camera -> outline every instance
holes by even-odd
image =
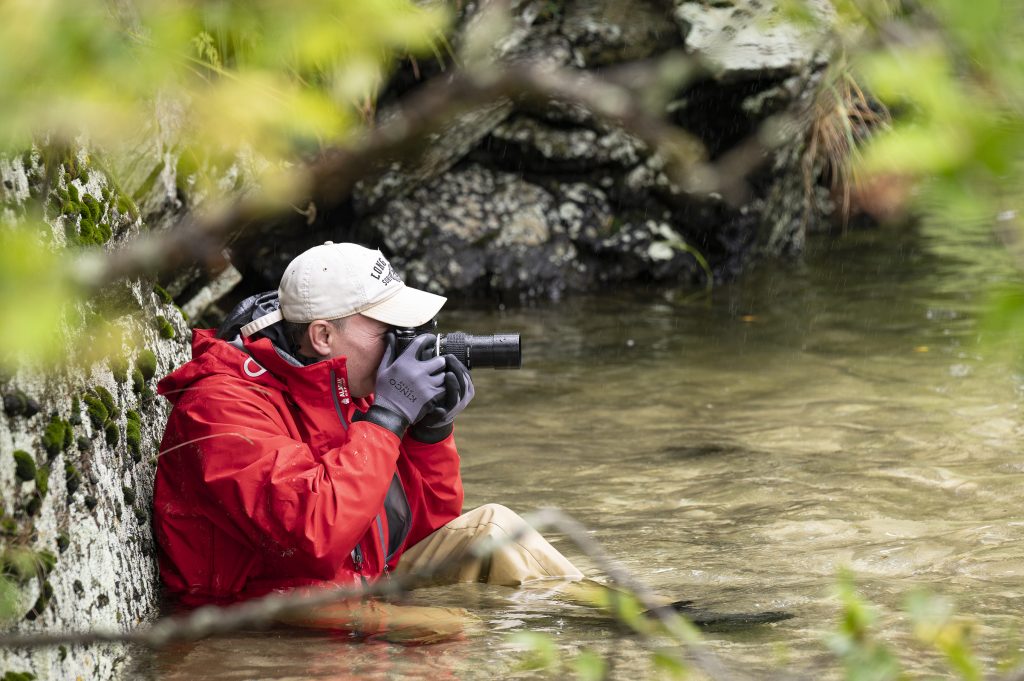
[[[489,335],[473,335],[459,331],[441,334],[436,331],[437,321],[435,319],[418,327],[395,328],[396,341],[396,355],[401,354],[414,338],[425,333],[437,334],[437,342],[433,349],[434,355],[452,354],[468,369],[490,367],[497,369],[518,369],[522,367],[520,333],[504,333]]]

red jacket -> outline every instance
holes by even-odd
[[[437,444],[423,444],[366,421],[351,421],[356,410],[365,411],[372,401],[349,398],[345,358],[335,358],[300,368],[283,359],[267,338],[245,344],[245,351],[214,337],[212,330],[196,330],[193,339],[193,359],[159,382],[158,391],[174,404],[161,445],[154,494],[154,524],[159,550],[161,577],[170,590],[189,596],[193,602],[254,596],[279,588],[328,582],[348,584],[375,577],[396,565],[402,551],[460,514],[463,498],[458,456],[452,435]]]

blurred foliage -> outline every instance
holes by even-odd
[[[997,0],[934,0],[924,3],[907,0],[833,0],[834,14],[811,11],[819,4],[811,0],[784,0],[784,9],[792,16],[824,26],[833,67],[838,65],[868,93],[893,112],[892,120],[873,127],[872,134],[862,140],[862,153],[850,153],[851,169],[864,184],[868,203],[904,205],[898,211],[885,204],[881,217],[905,219],[908,209],[923,217],[931,232],[958,240],[963,231],[981,223],[994,229],[995,235],[1007,245],[1019,268],[1024,268],[1024,225],[1020,220],[1024,192],[1024,3]],[[1016,284],[1016,291],[997,291],[990,309],[987,337],[1011,341],[1019,350],[1024,344],[1023,284]]]
[[[215,206],[226,169],[241,159],[268,204],[282,205],[301,189],[292,166],[297,159],[341,142],[371,115],[377,91],[398,58],[436,50],[449,19],[445,4],[394,0],[313,0],[300,2],[214,0],[197,3],[160,0],[14,0],[0,4],[0,155],[26,171],[30,194],[0,187],[0,313],[7,321],[0,335],[0,368],[10,371],[26,359],[52,365],[67,359],[92,359],[121,346],[104,320],[124,311],[90,304],[73,281],[85,271],[75,252],[103,245],[139,218],[133,201],[120,193],[118,181],[103,164],[102,201],[88,193],[86,185],[100,197],[90,164],[70,150],[85,146],[110,159],[137,152],[140,138],[158,135],[175,149],[194,189]],[[82,349],[94,350],[88,358],[78,356]],[[49,225],[64,226],[62,235]]]
[[[842,615],[837,631],[828,641],[830,649],[837,655],[845,670],[845,678],[849,681],[884,681],[901,677],[900,666],[896,657],[887,647],[873,640],[871,634],[871,628],[877,619],[874,609],[859,597],[854,588],[852,575],[845,573],[840,576],[837,588],[837,595],[842,606]]]
[[[42,134],[71,142],[82,133],[103,149],[117,149],[127,132],[153,127],[155,103],[163,97],[188,105],[187,126],[181,142],[201,157],[251,150],[270,161],[288,159],[294,152],[336,142],[357,120],[398,54],[429,51],[447,21],[443,6],[418,4],[406,0],[311,0],[302,2],[216,0],[197,3],[161,0],[109,2],[102,0],[13,0],[0,5],[0,151],[22,151]]]
[[[824,642],[832,654],[813,661],[817,675],[832,678],[838,664],[846,681],[894,681],[910,678],[898,651],[878,638],[879,619],[877,609],[857,592],[852,572],[844,569],[836,580],[835,594],[839,611],[835,630]],[[708,677],[707,670],[684,659],[683,654],[702,644],[699,632],[687,622],[682,630],[667,630],[645,613],[634,596],[615,587],[587,589],[584,601],[608,614],[649,649],[650,669],[630,669],[632,676],[654,673],[653,678],[680,679]],[[951,602],[946,598],[921,590],[908,594],[903,605],[915,639],[929,649],[941,654],[950,675],[968,681],[981,681],[984,677],[982,665],[973,649],[974,623],[956,615]],[[521,652],[520,669],[540,671],[557,678],[597,679],[608,678],[610,664],[593,650],[566,651],[552,635],[525,631],[510,635],[509,643]],[[784,662],[771,678],[801,678],[808,675],[805,671],[786,670]],[[727,665],[720,678],[729,678]],[[895,632],[884,631],[888,637]]]

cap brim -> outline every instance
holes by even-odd
[[[441,296],[407,286],[403,286],[399,293],[376,305],[361,311],[363,315],[396,327],[418,327],[433,319],[444,305],[447,299]]]

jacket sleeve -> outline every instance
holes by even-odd
[[[394,473],[399,451],[399,437],[385,429],[367,422],[351,423],[348,442],[316,458],[307,444],[290,436],[286,423],[274,404],[247,385],[224,381],[198,388],[192,395],[180,399],[169,420],[168,430],[177,429],[175,440],[184,444],[175,464],[195,466],[215,510],[209,519],[234,536],[242,535],[255,548],[274,551],[302,562],[312,572],[330,579],[340,562],[347,558],[380,508]]]
[[[398,460],[398,468],[411,510],[412,525],[404,546],[409,548],[434,531],[461,514],[464,494],[460,470],[460,462],[453,433],[446,438],[438,443],[428,444],[419,442],[407,435],[401,442],[401,455]]]

